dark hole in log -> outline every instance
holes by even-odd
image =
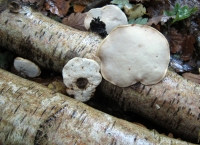
[[[9,8],[11,12],[16,13],[18,13],[20,9],[20,6],[17,2],[13,1],[9,3],[8,8]]]
[[[76,82],[76,86],[77,84],[78,88],[83,89],[85,89],[88,83],[88,79],[86,78],[78,78]]]

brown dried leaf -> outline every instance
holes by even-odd
[[[170,51],[173,53],[177,53],[182,51],[183,44],[185,39],[183,35],[177,32],[177,29],[176,31],[173,27],[169,32],[169,35],[168,35],[170,42],[169,40],[170,44]]]
[[[199,83],[200,85],[200,75],[198,74],[187,73],[183,73],[182,76],[187,79],[196,83]]]
[[[86,31],[86,29],[84,25],[84,20],[86,16],[86,13],[73,13],[71,14],[67,17],[62,20],[62,23],[71,27],[81,30]]]
[[[167,136],[171,138],[173,138],[173,134],[171,133],[170,132]]]
[[[157,16],[152,18],[148,20],[147,25],[151,26],[153,24],[157,25],[160,21],[162,26],[165,22],[169,21],[167,20],[171,18],[171,16],[167,16],[161,15],[159,16]]]
[[[61,94],[66,94],[66,87],[63,82],[64,81],[54,81],[48,85],[48,88],[54,91],[54,92],[63,93]]]
[[[183,61],[187,61],[188,60],[192,57],[194,49],[194,44],[196,40],[195,39],[193,35],[187,35],[185,38],[184,45],[183,43],[181,58]]]
[[[86,6],[95,1],[96,0],[71,0],[69,1],[73,4],[84,5]]]
[[[188,61],[192,57],[194,49],[194,44],[196,40],[195,39],[193,35],[187,35],[186,33],[186,35],[178,33],[177,31],[173,29],[169,32],[170,44],[170,49],[172,53],[180,53],[181,55],[181,59],[184,61]]]
[[[69,3],[71,2],[67,0],[68,1],[64,0],[55,0],[57,1],[53,0],[46,0],[45,6],[46,10],[50,10],[52,13],[57,15],[61,17],[64,17],[67,13],[70,7]]]
[[[21,0],[24,2],[35,3],[40,3],[42,1],[44,2],[44,0]]]
[[[154,17],[156,17],[162,15],[164,10],[170,9],[169,8],[170,4],[169,6],[168,2],[161,0],[157,1],[159,0],[151,0],[148,4],[147,13],[149,16],[153,18]]]
[[[144,128],[148,128],[142,124],[138,122],[133,122],[133,123],[138,125]]]
[[[53,81],[50,79],[36,78],[30,78],[30,80],[43,85],[46,86],[47,86]]]
[[[74,8],[74,12],[79,13],[77,12],[82,12],[85,8],[86,6],[81,5],[77,5],[75,4],[73,8]]]

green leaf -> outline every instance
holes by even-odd
[[[168,16],[174,16],[174,18],[172,22],[172,24],[178,21],[185,19],[189,17],[197,11],[197,8],[188,8],[188,6],[184,6],[182,7],[177,3],[172,11],[164,11],[164,14]]]
[[[149,18],[144,18],[140,17],[136,19],[131,19],[129,20],[129,24],[139,24],[143,25],[147,23],[148,19]]]
[[[129,2],[129,0],[112,0],[111,3],[114,4],[118,5],[118,6],[121,10],[124,6],[129,7],[131,8],[132,6]]]

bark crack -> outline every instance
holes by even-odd
[[[63,114],[63,112],[67,107],[67,105],[65,105],[65,106],[61,108],[56,112],[52,115],[47,118],[44,122],[39,125],[40,126],[35,136],[34,143],[36,145],[41,145],[41,143],[43,140],[47,140],[48,139],[47,132],[48,128],[49,128],[53,125],[55,124],[56,120],[57,117]],[[59,129],[61,122],[62,124],[62,119],[58,124],[57,128],[55,129],[58,130],[58,127]],[[53,108],[55,107],[54,105]],[[36,107],[36,109],[35,112],[37,109]],[[44,109],[44,111],[43,114],[45,111]]]

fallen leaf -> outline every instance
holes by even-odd
[[[193,35],[188,35],[184,37],[186,38],[185,39],[182,49],[181,58],[183,61],[187,61],[192,57],[194,49],[194,44],[196,41]]]
[[[81,30],[86,31],[86,29],[84,25],[84,20],[86,16],[86,13],[73,13],[71,14],[67,17],[62,20],[62,23],[71,27]]]
[[[148,14],[151,18],[156,17],[162,15],[163,15],[163,11],[167,9],[169,9],[170,5],[166,0],[165,1],[161,0],[157,1],[159,0],[152,0],[148,3],[147,12],[147,16]]]
[[[70,4],[70,1],[62,0],[55,0],[57,1],[53,0],[46,0],[45,6],[46,10],[50,10],[51,12],[52,13],[57,15],[61,17],[64,17],[67,13],[70,7],[69,2]]]
[[[187,6],[182,6],[178,3],[176,3],[175,8],[170,11],[164,11],[164,14],[168,16],[174,16],[174,18],[171,24],[172,24],[178,21],[185,19],[189,17],[197,11],[197,8],[193,7],[195,8],[190,8]]]
[[[138,125],[144,128],[148,128],[142,124],[138,122],[133,122],[133,123]]]
[[[128,19],[133,19],[143,16],[146,12],[146,8],[141,4],[135,4],[137,5],[133,5],[130,9],[130,7],[124,6],[124,10],[127,15],[128,15]]]
[[[38,4],[39,3],[43,3],[45,1],[43,0],[21,0],[24,2],[28,2],[34,4],[32,3]]]
[[[40,10],[41,10],[43,6],[45,0],[22,0],[23,2],[33,4],[38,7],[36,8]]]
[[[144,18],[140,17],[136,19],[131,19],[127,22],[130,24],[139,24],[143,25],[147,23],[148,19],[149,18]]]
[[[198,15],[200,11],[200,1],[198,0],[176,0],[175,2],[179,4],[181,6],[189,6],[187,7],[191,9],[195,7],[197,8],[197,10],[196,14]]]
[[[177,32],[178,31],[173,28],[171,28],[170,32],[169,30],[168,38],[169,36],[170,49],[171,53],[177,53],[181,52],[183,45],[183,44],[185,40],[184,36],[181,34]]]
[[[187,79],[196,83],[200,84],[200,75],[199,74],[187,73],[183,73],[182,76]]]
[[[45,79],[38,77],[36,78],[29,78],[29,80],[33,81],[42,85],[47,86],[51,83],[52,83],[52,79]],[[15,70],[14,69],[14,71],[15,71]]]
[[[160,21],[162,26],[163,24],[164,26],[164,23],[168,21],[168,19],[172,18],[172,16],[168,16],[160,15],[161,16],[157,16],[150,19],[149,20],[147,23],[147,25],[151,26],[153,24],[157,25]]]
[[[171,133],[170,132],[167,136],[171,138],[173,138],[173,134]]]
[[[86,6],[92,3],[94,0],[70,0],[70,2],[71,4],[84,5]]]
[[[118,7],[122,9],[123,8],[125,7],[123,6],[130,7],[131,9],[132,6],[129,2],[129,0],[112,0],[111,3],[113,4],[117,4]]]
[[[54,81],[48,85],[48,88],[54,91],[54,92],[63,93],[61,94],[66,94],[66,87],[63,82],[64,81]]]
[[[76,5],[76,4],[72,7],[74,8],[74,12],[79,13],[77,12],[82,12],[85,8],[87,6],[80,5]]]

